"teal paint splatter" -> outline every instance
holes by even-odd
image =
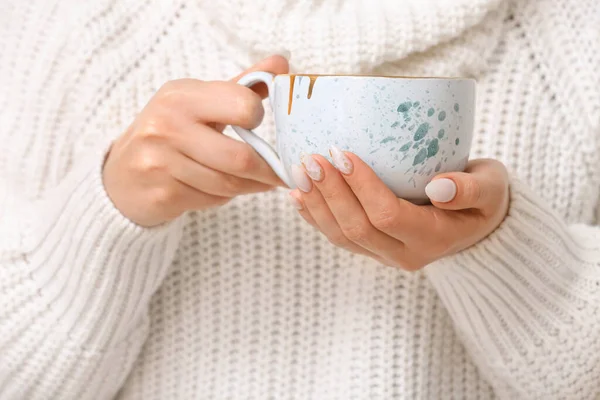
[[[431,141],[427,148],[427,157],[429,158],[434,156],[438,153],[439,149],[438,139],[435,139]]]
[[[393,128],[397,127],[400,123],[401,122],[397,121],[393,123],[390,127]]]
[[[418,152],[414,158],[413,162],[413,166],[414,166],[423,162],[424,162],[427,157],[427,150],[424,148]]]
[[[385,138],[380,141],[381,144],[383,144],[387,143],[391,141],[393,141],[396,139],[392,136],[389,136]]]
[[[418,101],[414,102],[413,105],[414,107],[418,107],[420,104],[420,102]]]
[[[376,149],[370,152],[370,154],[372,154],[380,150],[380,148],[376,148]]]
[[[459,145],[460,141],[460,139],[458,138],[456,138],[455,143],[455,145]]]
[[[409,150],[412,144],[412,142],[407,142],[407,143],[403,145],[400,149],[401,152],[405,152]]]
[[[430,118],[435,112],[434,108],[429,108],[428,112],[427,113],[427,114]]]
[[[401,127],[402,129],[406,128],[406,124],[403,124]]]
[[[395,149],[395,147],[393,147],[389,150],[392,151],[396,150]]]
[[[401,104],[400,104],[397,109],[397,112],[400,112],[405,113],[411,108],[412,104],[411,102],[406,102]]]
[[[297,132],[296,129],[292,129],[292,132],[295,133]]]
[[[439,162],[438,163],[435,168],[435,172],[439,172],[439,171],[441,168],[441,161]]]
[[[459,110],[459,105],[460,104],[456,103],[454,105],[454,109],[457,113]]]
[[[445,134],[445,130],[443,129],[441,129],[438,131],[438,135],[437,135],[439,139],[443,138]]]
[[[420,140],[426,136],[431,126],[427,123],[422,123],[418,128],[414,135],[413,140],[417,141]]]
[[[438,120],[440,121],[444,121],[446,117],[446,113],[445,111],[441,111],[438,115]]]

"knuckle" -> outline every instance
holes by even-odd
[[[264,111],[260,97],[253,92],[248,90],[244,90],[243,95],[234,96],[235,109],[237,124],[246,128],[253,128],[259,125],[262,120],[264,113]]]
[[[331,187],[329,187],[321,191],[321,193],[324,199],[327,202],[338,199],[338,198],[343,197],[339,188]]]
[[[179,103],[182,97],[185,88],[190,85],[193,80],[191,79],[175,79],[167,82],[159,89],[155,98],[162,104],[167,106],[172,105]]]
[[[364,223],[357,223],[343,229],[343,232],[347,239],[355,243],[360,244],[364,244],[368,243],[369,230]]]
[[[149,173],[161,171],[165,168],[165,164],[163,159],[154,151],[147,150],[142,152],[137,158],[134,165],[134,169],[142,173]]]
[[[465,191],[466,197],[469,203],[473,205],[477,205],[480,204],[484,196],[483,189],[482,187],[476,179],[469,179],[465,185]]]
[[[164,120],[155,116],[153,116],[146,119],[143,124],[141,129],[138,131],[137,135],[143,140],[151,140],[163,138],[167,136],[167,131]]]
[[[377,216],[373,218],[371,222],[375,228],[381,231],[388,231],[392,230],[397,226],[398,222],[398,218],[395,212],[391,212],[389,208],[385,208],[379,212]]]
[[[329,235],[327,238],[330,243],[337,247],[349,249],[350,245],[348,238],[341,232],[337,232],[337,233]]]
[[[224,194],[227,197],[232,197],[240,193],[241,189],[241,184],[239,179],[231,175],[227,175],[222,178],[222,182]]]
[[[153,191],[150,197],[150,202],[155,208],[165,212],[169,210],[169,206],[176,200],[176,196],[175,191],[168,187],[156,187]]]
[[[243,145],[237,150],[233,153],[232,162],[232,166],[235,171],[252,171],[258,168],[258,164],[254,150],[247,145]]]

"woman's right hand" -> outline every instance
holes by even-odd
[[[249,129],[259,126],[264,114],[261,98],[266,96],[266,85],[256,85],[252,90],[235,83],[239,77],[231,81],[204,81],[185,79],[168,82],[160,88],[123,135],[114,142],[106,159],[103,171],[103,182],[109,197],[124,216],[141,226],[151,227],[171,220],[188,210],[200,210],[221,205],[238,195],[266,191],[283,184],[263,159],[247,144],[225,136],[221,132],[225,125],[236,125]],[[258,69],[276,74],[287,73],[289,64],[283,57],[273,56],[259,63],[243,74]]]

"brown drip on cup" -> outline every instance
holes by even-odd
[[[288,103],[288,115],[292,114],[291,113],[292,106],[293,100],[293,92],[295,83],[295,79],[297,75],[293,74],[289,74],[290,80],[289,100]],[[309,85],[307,98],[310,99],[312,96],[313,89],[316,81],[319,76],[320,75],[300,75],[303,76],[308,76],[310,81]]]
[[[313,75],[309,75],[310,82],[308,90],[308,94],[307,98],[309,99],[311,98],[314,85],[318,77],[319,76]]]
[[[292,106],[293,98],[293,92],[295,81],[295,75],[289,74],[290,80],[289,98],[288,107],[288,115],[290,115]]]

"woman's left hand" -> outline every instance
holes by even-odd
[[[440,174],[427,186],[426,191],[433,205],[419,206],[398,198],[394,194],[358,156],[332,148],[331,155],[337,169],[320,155],[306,156],[302,159],[303,166],[293,166],[292,173],[298,187],[290,193],[291,200],[305,220],[319,230],[335,245],[356,253],[368,255],[384,264],[410,270],[417,270],[436,260],[468,248],[484,238],[497,228],[507,214],[509,199],[509,188],[507,172],[503,164],[495,160],[483,159],[470,162],[465,171]]]

